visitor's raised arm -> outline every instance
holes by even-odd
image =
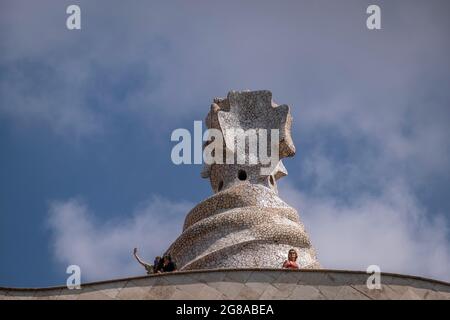
[[[142,265],[147,268],[148,266],[149,268],[150,264],[145,262],[141,259],[140,258],[137,254],[137,248],[134,248],[133,253],[134,256],[138,262]]]

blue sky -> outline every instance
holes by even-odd
[[[450,125],[450,80],[449,5],[447,1],[251,1],[165,1],[4,1],[0,5],[0,286],[47,286],[65,283],[67,265],[80,264],[83,282],[144,273],[131,257],[132,248],[137,246],[148,260],[161,253],[179,236],[185,215],[195,204],[212,194],[208,181],[200,178],[201,165],[172,165],[170,133],[177,128],[193,129],[194,120],[204,120],[213,97],[224,97],[229,90],[272,90],[275,102],[289,104],[294,118],[293,135],[297,156],[283,161],[290,174],[279,182],[280,196],[299,211],[325,268],[362,269],[377,263],[382,271],[414,274],[450,281]],[[365,27],[367,5],[379,4],[382,11],[382,30],[370,31]],[[65,28],[66,9],[71,3],[81,6],[82,30],[70,31]]]

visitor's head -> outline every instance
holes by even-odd
[[[288,257],[289,261],[296,261],[298,256],[296,250],[294,249],[290,249],[288,253]]]

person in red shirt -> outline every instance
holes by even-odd
[[[299,269],[299,266],[296,261],[298,256],[296,250],[294,249],[290,249],[288,253],[288,260],[285,260],[283,264],[283,268],[292,269]]]

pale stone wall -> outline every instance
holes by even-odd
[[[240,269],[238,270],[211,270],[176,272],[172,273],[84,284],[81,290],[70,290],[64,287],[30,289],[0,288],[0,299],[161,299],[445,299],[450,300],[450,283],[416,277],[383,273],[381,278],[382,290],[370,290],[366,287],[367,273],[355,271],[321,270]]]

